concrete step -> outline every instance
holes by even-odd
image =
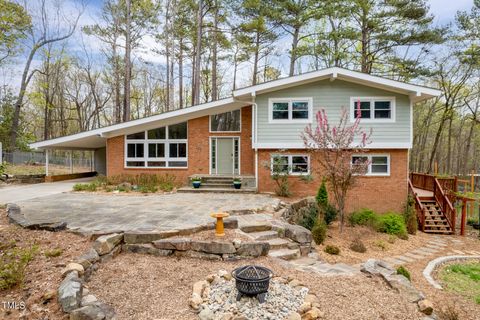
[[[270,257],[277,258],[285,260],[291,260],[300,258],[300,250],[296,249],[281,249],[277,250],[270,250],[268,254]]]
[[[275,250],[287,248],[291,242],[285,239],[279,238],[274,238],[266,241],[270,244],[270,250]]]
[[[255,222],[250,222],[245,224],[243,223],[240,224],[240,228],[243,232],[248,233],[252,233],[272,230],[272,226],[270,223],[262,221],[253,221]],[[277,235],[278,237],[278,233],[276,233]]]
[[[232,187],[226,188],[206,188],[202,186],[200,188],[196,189],[192,187],[188,186],[190,187],[183,187],[178,189],[177,192],[182,193],[239,193],[250,194],[257,193],[257,189],[255,188],[246,188],[242,187],[241,189],[236,189]]]
[[[278,238],[278,231],[268,230],[267,231],[253,232],[248,234],[252,237],[257,241],[275,239],[273,238]]]
[[[203,183],[201,184],[201,188],[234,188],[233,185],[233,183],[213,183],[209,182],[207,183]]]

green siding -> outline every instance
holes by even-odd
[[[258,108],[257,143],[302,143],[300,136],[307,124],[270,124],[268,121],[268,98],[302,98],[313,97],[313,124],[315,121],[315,113],[324,108],[330,121],[338,122],[341,112],[343,106],[350,112],[350,98],[355,96],[368,97],[378,97],[387,96],[396,98],[396,111],[395,122],[385,123],[367,123],[361,124],[361,127],[368,130],[372,127],[372,146],[375,144],[410,144],[410,100],[408,96],[396,93],[349,82],[338,80],[332,81],[326,80],[303,85],[258,95],[256,101]]]

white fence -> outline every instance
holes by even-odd
[[[15,152],[7,153],[3,153],[3,161],[4,161],[10,164],[18,165],[25,164],[23,165],[34,164],[45,164],[46,160],[46,156],[45,152],[25,152],[17,151]],[[92,158],[92,152],[86,151],[74,151],[71,156],[72,166],[75,167],[91,168],[93,159]],[[61,151],[49,152],[49,164],[51,164],[69,167],[70,165],[70,156],[69,152]]]

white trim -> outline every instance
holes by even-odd
[[[411,98],[410,100],[409,108],[410,116],[410,143],[413,147],[413,115],[413,103]]]
[[[350,121],[351,123],[355,122],[356,117],[355,113],[357,108],[356,104],[359,100],[362,102],[370,102],[370,118],[361,118],[360,123],[392,123],[396,122],[396,98],[393,96],[375,96],[373,97],[350,97]],[[375,118],[375,101],[390,101],[390,118]]]
[[[313,97],[287,97],[283,98],[268,98],[268,124],[286,124],[307,123],[312,123],[313,103]],[[292,104],[294,102],[308,102],[308,119],[293,119],[292,112],[293,111]],[[288,119],[273,119],[273,103],[280,102],[288,103]]]
[[[242,131],[242,108],[240,108],[238,109],[219,113],[215,114],[215,115],[227,113],[229,112],[240,111],[240,119],[239,117],[240,123],[240,130],[238,131],[212,131],[211,128],[211,117],[214,115],[209,115],[209,133],[217,134],[218,133],[241,133]]]
[[[366,84],[366,85],[377,86],[388,89],[388,88],[404,90],[406,94],[415,94],[418,98],[416,102],[441,95],[441,91],[436,89],[397,81],[337,67],[335,67],[325,69],[311,72],[286,78],[280,79],[257,85],[245,88],[238,89],[233,92],[233,96],[236,97],[246,95],[250,95],[254,92],[259,94],[272,89],[277,90],[292,86],[319,80],[323,78],[328,79],[336,74],[338,79],[347,81],[352,80],[359,80]]]
[[[273,159],[275,156],[288,157],[288,164],[289,170],[288,175],[291,176],[302,176],[309,175],[311,171],[310,155],[308,154],[290,154],[280,153],[270,154],[270,174],[273,175]],[[293,163],[291,158],[296,156],[301,157],[306,157],[307,159],[307,172],[297,173],[292,172]]]
[[[148,131],[155,129],[144,130],[144,139],[127,139],[127,135],[124,135],[124,169],[156,169],[160,170],[171,169],[188,169],[189,162],[188,158],[188,122],[185,122],[187,125],[187,139],[169,139],[168,125],[159,127],[160,128],[165,127],[165,139],[148,139]],[[170,149],[170,144],[180,144],[185,142],[186,148],[186,157],[171,158],[169,155]],[[128,144],[143,144],[144,151],[143,158],[132,157],[128,157]],[[149,144],[164,144],[164,157],[160,158],[153,158],[149,157]],[[187,163],[187,166],[177,167],[169,166],[169,162],[173,162],[175,161],[183,161]],[[165,162],[165,167],[160,167],[148,166],[148,162]],[[144,162],[144,166],[128,166],[126,162]],[[177,124],[173,124],[169,126],[176,125]]]
[[[301,142],[295,143],[281,143],[283,142],[275,143],[260,143],[255,144],[254,148],[263,149],[305,149],[305,145]],[[372,143],[367,145],[364,149],[409,149],[413,147],[410,142],[390,142],[388,143]]]
[[[209,175],[217,175],[218,169],[218,140],[223,138],[228,139],[232,139],[232,155],[233,153],[232,162],[232,168],[233,170],[232,175],[241,175],[241,136],[209,136]],[[213,143],[211,142],[215,139],[216,141],[216,149],[215,168],[215,172],[212,171],[212,149]],[[235,140],[238,140],[238,174],[235,173],[235,152],[234,154],[235,146]]]
[[[355,157],[367,157],[369,162],[368,171],[364,176],[379,177],[387,177],[391,175],[391,167],[390,154],[388,153],[357,153],[352,155],[352,158]],[[386,157],[387,159],[387,173],[372,173],[371,171],[372,161],[372,157]],[[350,162],[352,163],[352,159],[351,160]]]

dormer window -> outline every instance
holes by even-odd
[[[359,116],[360,116],[362,122],[366,123],[371,122],[395,122],[395,97],[351,97],[350,102],[350,107],[351,123]]]
[[[269,100],[269,123],[310,123],[312,118],[312,98],[273,98]]]

